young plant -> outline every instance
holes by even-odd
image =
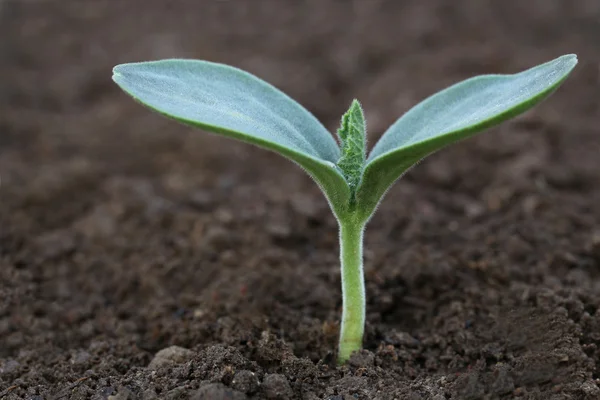
[[[358,101],[354,100],[343,117],[338,132],[340,146],[328,131],[311,113],[278,89],[248,73],[230,66],[205,61],[176,59],[124,64],[114,67],[113,79],[122,89],[136,100],[157,112],[185,124],[197,127],[206,131],[233,138],[276,152],[296,163],[314,179],[325,195],[339,225],[340,251],[343,305],[338,354],[338,360],[341,364],[362,347],[365,318],[365,291],[363,271],[363,234],[365,226],[388,189],[410,168],[425,157],[442,148],[526,111],[550,95],[567,77],[577,63],[576,55],[565,55],[514,75],[484,75],[465,80],[427,98],[398,119],[381,137],[367,156],[365,117]]]

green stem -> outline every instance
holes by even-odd
[[[341,364],[348,360],[353,351],[361,350],[364,331],[366,302],[363,269],[363,234],[365,223],[350,217],[339,221],[340,235],[340,253],[342,286],[343,308],[338,355],[338,363]]]

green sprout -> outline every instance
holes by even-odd
[[[234,138],[280,154],[303,168],[316,182],[325,195],[339,226],[340,252],[343,306],[337,362],[344,363],[352,353],[362,348],[365,320],[365,290],[363,270],[363,233],[366,225],[389,188],[409,169],[425,157],[448,145],[459,141],[526,111],[553,93],[567,77],[577,63],[577,55],[565,55],[550,61],[513,75],[485,75],[467,79],[429,97],[400,117],[381,137],[367,156],[365,118],[359,102],[354,100],[342,119],[338,134],[341,147],[331,134],[310,112],[278,89],[245,71],[229,66],[206,61],[175,59],[123,64],[113,68],[113,79],[122,89],[140,103],[165,116],[212,133]]]

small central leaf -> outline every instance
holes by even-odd
[[[364,115],[360,103],[356,100],[354,100],[347,112],[343,115],[340,128],[337,132],[341,142],[341,156],[337,163],[337,165],[346,179],[353,195],[356,188],[360,183],[366,159],[366,127]]]

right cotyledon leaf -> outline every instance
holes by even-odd
[[[555,59],[522,72],[510,75],[486,75],[474,77],[454,85],[428,98],[410,110],[396,121],[382,136],[369,155],[357,193],[357,203],[365,217],[370,216],[390,186],[406,171],[424,157],[448,145],[464,139],[526,111],[543,100],[556,90],[577,64],[577,56],[570,54]]]
[[[183,123],[201,128],[206,131],[238,139],[278,153],[300,165],[320,185],[335,213],[342,213],[350,200],[350,190],[346,180],[336,165],[340,155],[340,150],[332,135],[310,112],[278,89],[248,72],[226,65],[201,60],[170,59],[166,60],[120,64],[113,69],[113,80],[127,93],[142,104],[159,113]]]

